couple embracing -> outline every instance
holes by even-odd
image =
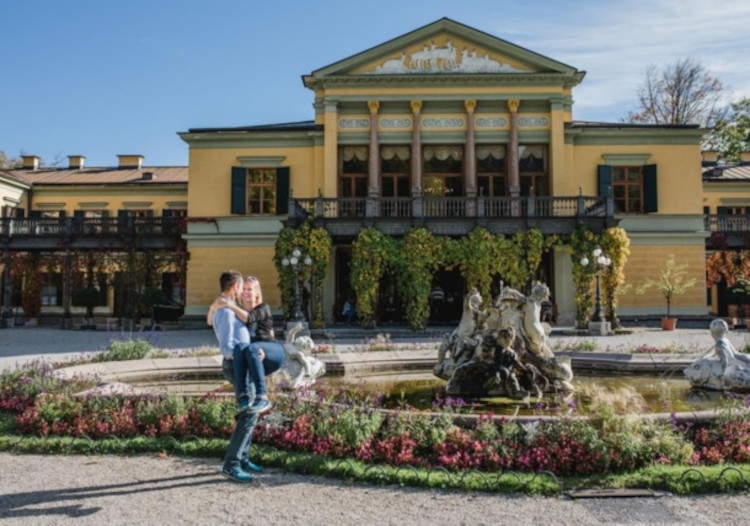
[[[222,474],[236,482],[250,482],[253,478],[251,474],[259,472],[263,469],[249,460],[248,455],[253,430],[260,414],[269,410],[272,404],[267,395],[265,377],[280,369],[286,358],[285,346],[275,340],[271,308],[263,302],[259,280],[251,276],[244,278],[238,271],[224,271],[220,278],[221,295],[212,303],[207,316],[207,323],[213,327],[223,358],[222,369],[224,377],[234,386],[236,398],[239,408],[236,418],[236,426],[231,436],[229,446],[224,459]]]

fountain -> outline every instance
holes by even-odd
[[[750,392],[750,356],[738,353],[727,337],[729,330],[727,323],[720,319],[716,319],[711,322],[710,327],[711,334],[716,342],[710,351],[696,360],[683,371],[693,387],[721,391]]]
[[[510,287],[503,287],[492,305],[482,310],[483,299],[476,289],[472,289],[465,298],[462,317],[457,328],[444,338],[439,347],[438,362],[433,371],[435,376],[448,381],[445,392],[450,395],[473,398],[492,397],[505,397],[515,399],[527,399],[530,395],[540,399],[545,393],[573,392],[572,381],[573,376],[569,357],[555,357],[549,346],[549,327],[540,321],[541,304],[549,298],[549,288],[545,284],[537,282],[533,285],[529,297]]]

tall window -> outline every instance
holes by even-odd
[[[411,154],[409,146],[383,146],[381,149],[381,195],[384,197],[408,197],[410,194],[410,164]]]
[[[276,169],[248,169],[247,180],[247,207],[248,213],[258,215],[263,214],[274,215],[276,211]]]
[[[460,145],[433,146],[423,146],[423,191],[426,196],[463,196],[463,161],[464,147]]]
[[[476,147],[476,165],[478,188],[479,194],[486,197],[493,196],[502,196],[506,195],[506,150],[504,145],[480,145]]]
[[[41,298],[41,304],[44,306],[57,306],[61,305],[62,277],[60,273],[47,273],[43,275],[43,282]]]
[[[547,171],[547,145],[519,145],[519,159],[520,189],[522,197],[531,195],[533,187],[533,194],[537,196],[544,196],[549,195],[549,187]]]
[[[643,186],[642,167],[638,166],[618,167],[616,166],[612,168],[612,183],[616,213],[643,213]]]
[[[343,146],[340,151],[339,194],[342,197],[367,197],[368,164],[369,154],[367,146]]]

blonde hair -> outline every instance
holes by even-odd
[[[251,276],[245,277],[245,283],[251,282],[255,287],[255,291],[257,296],[257,304],[261,304],[263,301],[262,291],[261,287],[260,282],[257,277]]]

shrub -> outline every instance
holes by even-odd
[[[146,358],[153,349],[152,345],[148,341],[140,339],[132,340],[113,340],[110,344],[108,350],[95,356],[93,362],[118,361],[137,360]]]

